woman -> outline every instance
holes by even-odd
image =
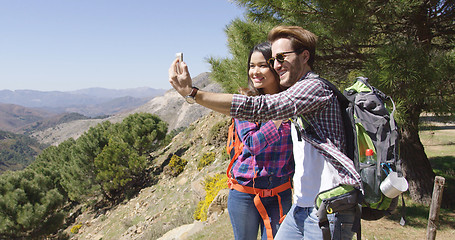
[[[236,240],[256,240],[259,226],[261,226],[262,239],[272,239],[278,229],[280,222],[292,205],[291,181],[294,170],[290,125],[289,121],[271,121],[263,123],[256,123],[234,119],[235,130],[244,145],[242,152],[237,159],[233,159],[228,169],[229,185],[228,209]],[[279,76],[267,62],[272,56],[270,43],[262,43],[257,45],[250,51],[248,62],[248,89],[243,89],[243,93],[249,95],[258,95],[278,93],[282,90],[279,83]]]

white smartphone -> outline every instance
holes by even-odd
[[[176,53],[176,58],[178,58],[180,62],[183,62],[183,52],[178,52],[180,53]]]
[[[176,53],[176,58],[180,59],[179,60],[177,67],[177,73],[180,73],[180,63],[183,62],[183,52],[178,52],[180,53]]]

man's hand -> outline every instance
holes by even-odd
[[[169,81],[172,86],[181,96],[185,97],[189,95],[192,91],[192,80],[188,71],[188,68],[185,62],[181,62],[177,59],[174,60],[169,69]],[[196,95],[195,99],[197,103],[203,106],[226,115],[230,114],[231,103],[233,98],[233,94],[227,94],[207,92],[199,90]],[[177,73],[177,67],[179,67],[179,71]]]
[[[180,63],[178,59],[175,59],[171,65],[169,69],[169,81],[172,86],[181,96],[185,97],[189,95],[191,93],[192,89],[192,80],[189,73],[188,68],[185,62],[181,62]],[[179,68],[179,71],[177,71],[177,68]]]

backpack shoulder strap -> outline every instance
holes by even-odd
[[[348,106],[349,102],[349,101],[346,97],[334,84],[327,80],[323,78],[319,77],[319,81],[320,80],[330,87],[330,88],[334,93],[337,97],[337,98],[340,103],[342,108],[346,108]]]
[[[240,155],[242,153],[243,147],[243,142],[241,141],[237,131],[236,132],[235,121],[232,117],[232,121],[228,131],[228,137],[226,149],[227,152],[230,156],[230,163],[227,169],[226,173],[228,178],[231,178],[231,170],[232,166],[235,161]]]
[[[231,125],[229,126],[227,143],[226,148],[226,150],[230,157],[230,163],[227,169],[227,174],[228,178],[231,178],[231,170],[234,163],[242,153],[243,152],[244,144],[240,137],[239,133],[237,129],[235,120],[236,119],[232,118]],[[257,128],[262,126],[259,122],[255,122]]]
[[[352,160],[356,159],[355,158],[355,141],[354,130],[353,113],[348,111],[349,107],[351,106],[351,102],[334,84],[327,80],[323,78],[319,78],[322,82],[329,86],[330,88],[336,96],[340,105],[340,109],[343,121],[343,125],[345,133],[346,156]],[[356,169],[358,169],[357,165],[354,160]]]

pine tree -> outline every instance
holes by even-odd
[[[105,121],[91,128],[76,140],[70,151],[71,153],[71,160],[67,162],[64,167],[65,171],[61,174],[65,182],[64,187],[68,193],[69,200],[78,201],[83,199],[88,195],[96,194],[101,187],[95,180],[96,177],[94,161],[96,157],[108,143],[108,135],[112,125],[109,121]]]
[[[167,123],[161,120],[158,116],[148,113],[134,113],[125,118],[121,123],[116,125],[116,130],[118,135],[127,143],[141,155],[155,150],[161,145],[161,141],[165,138],[167,130]]]
[[[37,236],[44,233],[49,234],[51,230],[50,222],[63,221],[62,215],[57,211],[65,203],[65,198],[58,189],[58,188],[51,178],[35,171],[30,169],[13,172],[8,172],[0,176],[0,239],[12,239]]]
[[[146,166],[146,156],[141,156],[126,143],[121,139],[117,137],[114,137],[109,140],[109,144],[105,146],[100,154],[95,159],[95,165],[97,172],[96,178],[101,184],[105,196],[112,200],[124,194],[126,190],[126,186],[133,181],[143,176],[143,173]]]
[[[109,139],[107,144],[100,148],[101,150],[94,159],[94,165],[96,173],[96,180],[99,182],[106,197],[112,200],[130,193],[127,187],[143,181],[148,154],[161,146],[161,141],[165,139],[167,128],[167,124],[155,115],[148,113],[136,113],[128,116],[120,123],[114,124],[108,128],[103,135],[105,140]]]
[[[420,202],[428,202],[431,197],[434,175],[418,134],[419,117],[424,112],[443,114],[455,114],[455,84],[453,72],[455,65],[454,39],[455,31],[455,0],[431,1],[405,1],[401,0],[383,1],[349,0],[335,1],[323,0],[313,1],[291,0],[234,0],[239,5],[247,9],[245,20],[235,20],[226,29],[233,59],[210,60],[214,72],[212,76],[220,81],[226,80],[235,83],[232,79],[237,78],[246,82],[246,69],[238,66],[245,66],[248,49],[252,43],[265,38],[265,31],[276,25],[298,25],[311,31],[318,36],[317,58],[315,64],[315,71],[336,84],[341,88],[357,75],[361,74],[369,77],[371,83],[390,95],[399,104],[399,120],[401,136],[400,145],[403,171],[410,184],[410,192],[413,199]],[[264,34],[263,38],[255,37]],[[227,88],[231,93],[233,88]]]

